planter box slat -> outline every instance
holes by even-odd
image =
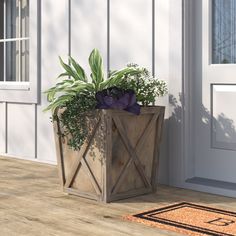
[[[89,120],[89,136],[79,151],[73,151],[67,144],[67,139],[57,135],[62,129],[58,121],[54,121],[54,126],[57,149],[57,154],[59,173],[63,190],[68,193],[84,197],[101,201],[108,202],[152,192],[156,190],[158,159],[165,107],[146,107],[141,109],[141,114],[137,116],[125,111],[115,110],[99,110],[95,112],[94,117]]]
[[[120,194],[113,195],[110,197],[110,201],[115,201],[123,199],[125,199],[138,196],[150,193],[152,192],[152,189],[150,188],[139,188],[141,189],[130,190],[124,193],[120,193]]]
[[[66,188],[62,189],[65,190],[63,191],[69,194],[75,195],[81,197],[93,200],[97,200],[98,201],[100,200],[100,196],[98,196],[94,194],[90,194],[86,192],[79,191],[79,193],[77,190],[70,188]]]

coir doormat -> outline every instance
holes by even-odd
[[[210,207],[184,202],[180,203],[161,208],[144,212],[130,216],[126,216],[123,218],[133,221],[143,223],[149,226],[153,226],[162,229],[174,231],[180,233],[189,235],[194,236],[211,235],[216,236],[236,236],[236,213],[228,211],[217,209]]]

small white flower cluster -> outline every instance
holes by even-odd
[[[140,67],[136,64],[132,63],[130,63],[126,66],[130,67],[139,68],[141,72],[131,76],[131,75],[125,77],[124,82],[121,86],[125,89],[131,89],[135,91],[137,100],[140,103],[145,106],[149,105],[154,103],[157,97],[160,97],[165,95],[168,91],[166,82],[157,78],[152,76],[148,69]]]

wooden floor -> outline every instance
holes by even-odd
[[[121,216],[170,204],[181,201],[189,201],[200,204],[208,204],[220,208],[236,211],[236,199],[217,196],[163,186],[159,186],[157,193],[117,202],[109,204],[102,204],[72,196],[66,195],[61,192],[58,184],[56,167],[42,164],[12,159],[0,158],[0,236],[52,236],[50,235],[59,236],[120,236],[135,235],[139,236],[166,235],[180,235],[175,233],[147,227],[143,225],[122,220]]]

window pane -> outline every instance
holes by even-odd
[[[4,1],[2,0],[0,0],[0,39],[3,39],[4,37]]]
[[[3,39],[4,37],[4,1],[2,0],[0,0],[0,39]],[[4,48],[2,43],[0,43],[0,81],[3,81],[4,79],[4,59],[3,61],[4,53]]]
[[[212,13],[212,29],[213,33],[212,38],[212,64],[221,64],[236,63],[236,0],[213,0]]]
[[[29,37],[29,0],[21,0],[21,37]]]
[[[1,67],[0,76],[0,81],[3,81],[4,72],[5,70],[6,81],[18,81],[16,82],[25,81],[29,81],[29,40],[23,40],[21,41],[16,41],[12,42],[0,43],[0,61]],[[4,56],[4,43],[5,45],[5,59]],[[4,59],[5,61],[5,69],[4,66]]]
[[[25,40],[21,41],[21,55],[20,53],[21,59],[21,81],[29,81],[29,40]]]
[[[0,42],[0,81],[29,81],[29,40],[19,40],[19,38],[29,38],[29,0],[0,0],[0,39],[2,39],[2,42]],[[9,39],[13,39],[13,41],[8,41]],[[3,40],[7,40],[4,42]]]
[[[16,42],[7,42],[6,44],[5,42],[6,52],[6,58],[5,56],[6,64],[6,81],[19,81],[19,44]]]
[[[20,36],[19,33],[19,29],[18,31],[19,25],[19,13],[18,2],[20,1],[14,0],[5,0],[6,11],[5,20],[6,21],[5,25],[6,29],[5,28],[6,32],[5,38],[16,38]]]
[[[4,50],[3,43],[0,43],[0,81],[4,81]]]
[[[29,20],[29,5],[28,0],[5,0],[6,8],[6,38],[15,38],[28,37],[29,35],[29,26],[28,28]]]

